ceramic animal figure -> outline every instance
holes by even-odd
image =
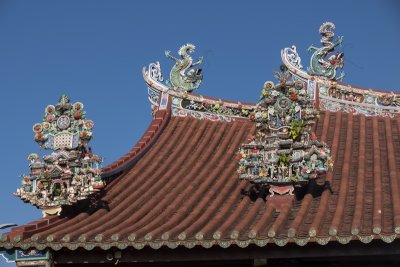
[[[194,68],[202,63],[202,56],[194,63],[190,55],[195,51],[195,46],[191,44],[186,44],[181,47],[178,52],[180,59],[177,58],[171,55],[171,51],[166,51],[165,54],[167,57],[175,61],[175,64],[171,70],[170,74],[170,78],[169,82],[171,86],[175,87],[184,91],[190,92],[196,89],[200,86],[202,79],[201,68]]]
[[[319,29],[320,34],[324,37],[321,38],[322,47],[318,48],[312,45],[308,48],[308,52],[309,51],[315,50],[311,57],[310,63],[310,67],[308,69],[308,73],[311,75],[322,76],[332,80],[342,80],[344,76],[344,72],[342,72],[340,76],[336,78],[337,68],[343,68],[344,62],[343,58],[344,54],[341,52],[337,52],[336,54],[332,55],[326,60],[327,57],[334,51],[337,46],[342,44],[343,40],[343,36],[339,36],[335,42],[333,42],[334,33],[335,25],[331,22],[325,22]]]

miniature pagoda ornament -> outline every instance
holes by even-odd
[[[171,51],[166,51],[165,54],[167,57],[175,61],[175,64],[171,70],[170,75],[170,79],[167,83],[171,86],[175,88],[186,92],[190,92],[196,89],[200,86],[202,79],[201,68],[194,68],[202,63],[202,56],[194,63],[190,55],[195,51],[195,46],[192,44],[185,44],[179,49],[178,53],[181,59],[179,59],[171,55]]]
[[[325,144],[317,140],[316,135],[312,131],[314,120],[318,115],[305,88],[306,84],[302,81],[294,79],[286,67],[282,65],[281,72],[276,72],[275,77],[280,81],[276,85],[271,81],[266,82],[255,111],[249,118],[256,122],[257,133],[249,142],[241,146],[238,172],[240,179],[249,181],[254,184],[267,187],[272,196],[276,193],[293,195],[294,185],[306,184],[311,179],[315,179],[326,172],[333,164],[329,147]]]
[[[335,25],[331,22],[326,22],[321,25],[319,31],[322,36],[321,41],[323,46],[319,48],[312,45],[308,48],[308,52],[309,51],[315,50],[311,57],[310,63],[310,67],[308,69],[308,74],[313,75],[325,77],[331,80],[342,80],[345,75],[343,71],[337,78],[337,68],[343,69],[344,63],[343,57],[345,53],[339,52],[335,52],[337,54],[331,55],[337,46],[341,46],[343,40],[343,36],[339,36],[335,42],[333,30],[335,29]]]
[[[92,137],[93,121],[85,119],[86,113],[83,109],[83,104],[79,102],[71,104],[68,96],[62,95],[57,106],[49,105],[45,108],[45,114],[41,123],[34,124],[33,131],[35,132],[34,139],[41,147],[48,150],[52,150],[51,154],[43,156],[42,161],[37,153],[30,154],[28,158],[30,170],[30,175],[23,175],[22,185],[14,194],[20,197],[24,202],[28,202],[37,207],[43,210],[43,215],[60,214],[63,205],[74,205],[78,200],[86,199],[90,195],[98,191],[106,185],[101,178],[101,168],[102,158],[92,153],[91,149],[88,144]]]

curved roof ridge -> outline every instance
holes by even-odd
[[[102,178],[108,178],[121,171],[133,166],[136,161],[148,150],[157,139],[163,131],[163,130],[168,123],[171,113],[171,109],[169,105],[166,110],[159,110],[155,113],[152,121],[142,136],[133,148],[118,159],[103,168]]]
[[[400,91],[398,92],[397,92],[393,90],[382,89],[372,88],[363,87],[361,86],[348,84],[340,82],[337,82],[337,84],[338,84],[345,87],[354,89],[362,91],[366,91],[380,93],[389,94],[387,93],[392,93],[396,95],[400,95]]]
[[[103,168],[103,178],[108,178],[121,171],[132,166],[136,162],[158,137],[167,123],[170,116],[189,116],[196,117],[200,119],[205,118],[213,120],[223,120],[230,121],[236,119],[244,119],[248,118],[250,113],[255,109],[257,103],[249,103],[238,101],[206,96],[186,91],[179,90],[179,88],[169,87],[162,83],[162,76],[159,62],[149,64],[149,69],[143,68],[143,76],[149,88],[149,98],[155,111],[154,118],[145,132],[142,137],[132,149],[118,159]],[[383,110],[388,111],[382,115],[393,116],[400,108],[396,105],[378,105],[379,97],[386,98],[392,96],[394,100],[400,99],[400,92],[386,91],[378,89],[374,89],[351,85],[317,76],[310,75],[293,62],[288,56],[288,52],[295,52],[298,58],[297,52],[294,47],[283,49],[281,53],[282,61],[292,74],[302,78],[307,84],[314,80],[316,84],[314,88],[319,108],[323,110],[334,112],[339,111],[363,114],[367,116],[373,116],[381,114]],[[161,109],[161,104],[159,99],[152,99],[152,95],[151,90],[156,90],[159,98],[162,93],[172,100],[168,104],[164,104],[165,110]],[[330,91],[332,88],[342,91],[343,95],[348,94],[353,94],[354,99],[341,98],[333,95]],[[184,101],[194,103],[200,105],[210,105],[213,111],[202,108],[198,109],[189,107],[190,104],[183,105]],[[214,112],[215,107],[219,108],[222,107],[228,112]],[[374,102],[368,102],[364,100],[374,94]],[[377,113],[366,109],[382,109]],[[351,105],[351,108],[343,109],[342,105]],[[204,117],[198,114],[210,113]],[[362,97],[362,103],[356,96]],[[174,98],[178,103],[178,105],[174,104]],[[335,105],[334,110],[331,108]]]

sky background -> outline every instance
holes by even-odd
[[[264,82],[273,79],[272,71],[279,68],[281,49],[296,44],[304,67],[308,66],[310,55],[306,50],[309,45],[320,45],[319,26],[326,21],[333,21],[336,26],[335,34],[344,36],[344,44],[340,50],[345,52],[345,83],[364,87],[400,91],[400,1],[394,1],[245,1],[53,1],[30,1],[0,0],[0,139],[2,143],[0,154],[1,185],[0,190],[0,224],[12,222],[20,225],[41,217],[41,211],[11,195],[20,184],[20,175],[29,172],[27,156],[33,152],[39,153],[39,148],[33,139],[32,124],[40,122],[47,104],[56,104],[62,94],[68,94],[73,102],[83,102],[89,118],[95,121],[94,136],[91,143],[94,152],[105,157],[105,165],[109,164],[131,149],[140,138],[151,121],[150,105],[147,99],[147,90],[141,74],[142,68],[152,62],[160,61],[164,77],[168,77],[173,62],[164,57],[164,50],[171,50],[175,56],[180,46],[188,42],[195,44],[197,48],[194,57],[203,56],[203,82],[197,93],[208,96],[245,102],[256,102]],[[7,266],[0,258],[0,266]]]

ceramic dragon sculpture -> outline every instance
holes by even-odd
[[[169,86],[172,86],[184,91],[190,92],[196,89],[200,86],[202,79],[201,68],[194,68],[202,63],[202,56],[194,63],[190,55],[195,51],[195,46],[192,44],[185,44],[180,48],[178,52],[180,59],[177,58],[171,55],[171,51],[165,51],[165,55],[169,58],[175,61],[175,64],[171,70],[170,74]]]
[[[344,53],[340,52],[336,52],[336,53],[327,58],[335,49],[338,45],[341,46],[343,40],[343,36],[339,36],[335,42],[333,41],[334,37],[333,29],[335,29],[335,25],[331,22],[326,22],[321,25],[319,31],[322,36],[321,41],[323,46],[319,48],[312,45],[308,48],[309,53],[314,50],[314,52],[311,57],[310,63],[310,67],[308,69],[308,73],[311,75],[322,76],[332,80],[342,80],[345,74],[343,72],[336,78],[337,68],[342,69],[344,64]]]

